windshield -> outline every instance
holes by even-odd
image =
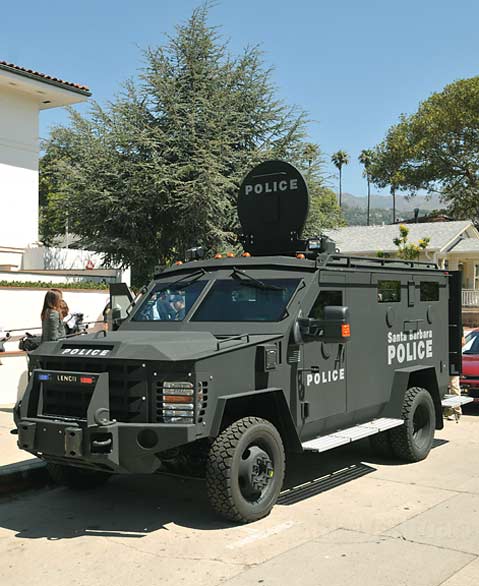
[[[216,281],[190,320],[192,321],[231,322],[272,321],[279,321],[287,315],[286,309],[287,305],[299,283],[299,279],[262,279],[259,286],[257,282],[238,279]]]
[[[132,321],[182,321],[196,300],[206,284],[206,281],[197,281],[188,283],[183,281],[177,284],[161,282],[157,284],[143,302],[132,318]]]
[[[462,349],[462,354],[479,354],[479,331],[474,331],[466,336],[466,342]]]

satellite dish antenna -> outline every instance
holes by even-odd
[[[245,251],[253,255],[266,255],[289,254],[305,249],[306,243],[300,238],[308,215],[309,201],[307,185],[301,173],[292,165],[283,161],[273,160],[261,163],[248,173],[240,187],[238,202],[238,214],[243,232],[241,239]]]

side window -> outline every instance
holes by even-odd
[[[439,301],[439,284],[436,282],[431,282],[428,281],[424,282],[420,282],[420,301]]]
[[[378,302],[383,303],[400,302],[401,298],[401,282],[394,280],[382,280],[378,281],[377,294],[377,298]]]
[[[324,308],[327,306],[339,306],[343,305],[343,296],[342,291],[332,290],[324,290],[326,291],[321,291],[316,299],[312,308],[308,316],[314,319],[324,319]]]

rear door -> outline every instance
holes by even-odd
[[[449,374],[455,376],[462,374],[462,339],[463,335],[462,316],[462,271],[451,271],[449,274]]]

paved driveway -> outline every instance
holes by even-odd
[[[215,519],[207,506],[203,481],[170,477],[120,477],[94,492],[77,493],[61,488],[47,488],[0,500],[0,582],[2,586],[79,584],[99,586],[148,584],[209,586],[226,585],[377,586],[477,586],[479,579],[479,408],[474,405],[460,423],[446,422],[446,429],[438,433],[435,446],[427,461],[409,466],[379,460],[371,455],[366,442],[323,455],[311,454],[296,458],[290,464],[288,487],[270,517],[249,526],[231,526]]]

